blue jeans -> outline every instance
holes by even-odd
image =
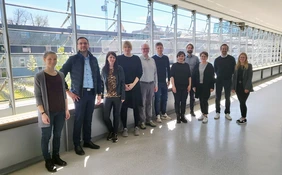
[[[168,88],[166,83],[158,83],[158,90],[159,91],[155,92],[155,113],[156,115],[160,115],[160,110],[162,115],[166,113],[167,102],[168,96]]]
[[[65,111],[61,111],[63,112],[50,112],[50,117],[49,115],[50,121],[50,127],[42,127],[41,130],[42,130],[41,147],[44,159],[47,160],[47,159],[51,159],[51,157],[49,149],[49,141],[51,137],[52,131],[53,128],[53,155],[59,155],[60,145],[61,132],[63,128],[65,120]]]

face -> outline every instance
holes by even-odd
[[[240,63],[243,64],[244,64],[247,59],[245,55],[243,54],[241,54],[239,58]]]
[[[178,62],[184,62],[185,58],[184,54],[182,54],[177,57]]]
[[[46,67],[50,68],[54,68],[56,66],[57,62],[57,56],[54,54],[48,54],[46,58],[44,58],[44,60]]]
[[[112,55],[109,55],[107,59],[109,63],[109,64],[113,65],[115,63],[116,59],[116,57]]]
[[[201,54],[200,58],[202,62],[206,62],[208,58],[205,54]]]
[[[193,52],[193,47],[190,45],[188,45],[186,49],[187,51],[187,53],[192,54]]]
[[[87,40],[82,38],[83,39],[79,39],[77,43],[78,50],[82,52],[84,52],[88,51],[89,47],[89,44]]]
[[[131,53],[132,48],[128,46],[124,46],[123,49],[123,53],[127,55],[130,55]]]
[[[163,53],[163,46],[156,46],[156,50],[158,54],[158,55],[162,55]]]
[[[228,47],[227,46],[223,46],[222,45],[221,50],[222,55],[227,55],[228,49]]]
[[[149,46],[147,44],[143,44],[141,48],[142,54],[144,55],[148,55],[149,51]]]

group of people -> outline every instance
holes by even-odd
[[[133,108],[134,124],[134,135],[139,137],[140,129],[146,129],[147,126],[156,127],[153,117],[152,106],[154,104],[156,122],[160,123],[164,120],[171,120],[166,111],[168,95],[168,86],[172,86],[177,123],[186,123],[185,114],[187,97],[190,93],[190,114],[195,117],[194,108],[195,98],[199,98],[202,115],[198,119],[204,123],[208,123],[208,101],[211,93],[216,83],[216,113],[215,120],[220,118],[220,101],[223,87],[226,101],[225,108],[225,117],[230,120],[230,95],[231,91],[236,93],[240,102],[241,118],[236,121],[239,125],[247,122],[246,116],[247,110],[246,101],[252,89],[252,65],[248,63],[246,53],[240,53],[237,65],[233,56],[227,54],[229,45],[223,44],[220,48],[222,55],[215,59],[214,65],[208,62],[208,52],[200,52],[200,59],[193,54],[194,47],[191,43],[186,46],[187,56],[181,51],[177,53],[177,62],[170,67],[169,58],[163,54],[164,47],[161,42],[156,43],[155,47],[157,54],[152,57],[149,56],[150,48],[148,44],[142,44],[140,57],[132,54],[132,44],[128,41],[123,42],[123,54],[118,56],[112,51],[107,53],[104,67],[100,71],[97,59],[89,52],[89,40],[80,36],[77,40],[78,53],[70,57],[62,67],[60,71],[55,70],[57,59],[56,53],[51,51],[46,52],[43,57],[46,66],[44,70],[35,75],[35,94],[38,111],[38,119],[42,132],[41,146],[46,169],[51,172],[57,172],[55,165],[66,166],[66,162],[60,158],[59,153],[61,132],[65,122],[70,116],[67,100],[67,94],[74,101],[75,109],[73,136],[75,154],[82,155],[86,154],[80,145],[82,129],[83,147],[94,149],[101,148],[91,141],[91,129],[92,117],[96,100],[97,105],[101,104],[102,95],[104,96],[103,107],[103,119],[109,131],[107,140],[118,141],[118,135],[119,121],[121,120],[123,128],[122,133],[123,138],[128,136],[127,119],[127,108]],[[52,157],[48,145],[53,131]],[[65,82],[65,78],[70,72],[71,87]],[[113,108],[113,121],[109,118]]]

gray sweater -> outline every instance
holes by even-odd
[[[34,78],[34,93],[36,101],[36,104],[37,106],[42,105],[44,110],[48,117],[50,115],[49,112],[48,99],[46,81],[44,71],[41,71],[37,73]],[[42,121],[41,113],[38,110],[38,123],[39,127],[48,127],[51,125],[49,124],[44,124]],[[64,99],[66,99],[65,83],[64,78],[64,74],[58,71],[57,71],[60,76],[61,76],[62,80],[63,91]]]

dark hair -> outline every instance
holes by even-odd
[[[114,74],[117,74],[118,68],[117,56],[115,52],[111,51],[109,51],[106,56],[105,64],[102,70],[106,73],[107,76],[109,73],[109,66],[110,66],[108,61],[108,57],[111,55],[115,57],[116,59],[115,63],[114,64]]]
[[[80,39],[84,39],[87,40],[88,44],[89,42],[89,40],[85,37],[80,37],[78,38],[77,39],[77,43]]]
[[[182,55],[184,55],[185,58],[185,53],[183,51],[179,51],[177,54],[177,58],[178,57]]]
[[[160,42],[157,42],[155,45],[155,47],[160,46],[164,47],[162,46],[164,45]]]
[[[208,57],[208,52],[204,51],[200,53],[200,56],[203,54]]]
[[[220,51],[224,45],[225,47],[226,45],[227,49],[228,50],[229,50],[229,46],[228,45],[224,43],[224,44],[223,43],[220,47]]]
[[[193,44],[189,43],[190,44],[187,44],[186,48],[189,46],[191,46],[193,50],[194,48]]]
[[[53,54],[57,56],[57,54],[53,51],[46,51],[43,56],[43,58],[46,58],[48,55]]]

